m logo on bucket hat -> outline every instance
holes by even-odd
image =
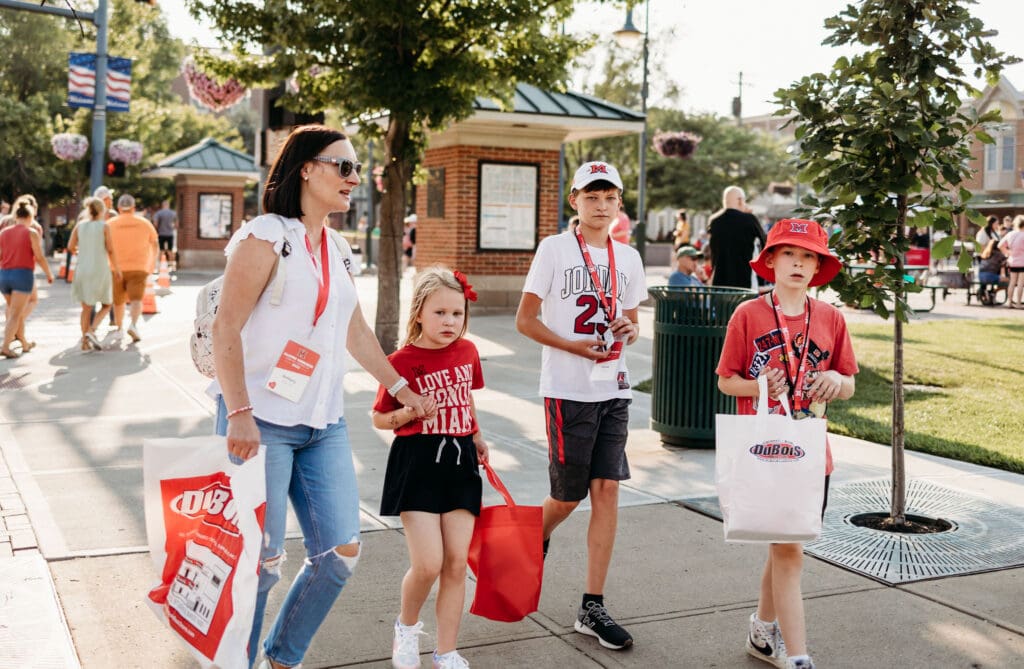
[[[758,275],[770,282],[775,283],[775,270],[768,267],[766,261],[776,246],[794,246],[812,251],[819,255],[819,269],[810,281],[809,287],[821,286],[830,282],[842,268],[841,262],[831,252],[828,246],[828,234],[818,222],[812,220],[794,219],[784,219],[777,222],[768,233],[765,245],[757,259],[750,262],[751,266]]]

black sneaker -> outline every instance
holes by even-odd
[[[574,625],[576,631],[586,635],[597,637],[601,645],[607,648],[615,650],[623,649],[632,645],[633,639],[629,633],[612,619],[603,605],[594,601],[588,601],[585,606],[579,609],[578,617]]]

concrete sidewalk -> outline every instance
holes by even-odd
[[[106,340],[112,351],[78,352],[77,310],[64,283],[48,287],[28,327],[37,351],[0,365],[0,505],[6,528],[0,536],[0,667],[194,667],[182,645],[156,619],[142,601],[158,575],[146,551],[142,503],[141,441],[145,438],[210,433],[213,423],[204,380],[192,368],[186,349],[196,291],[208,277],[180,275],[170,295],[159,298],[160,313],[147,319],[139,345]],[[619,533],[606,597],[610,610],[634,635],[637,645],[624,652],[609,651],[571,629],[583,584],[588,509],[585,504],[554,535],[539,612],[516,624],[495,623],[466,614],[460,641],[462,652],[474,667],[765,667],[743,651],[746,620],[756,601],[763,547],[723,543],[719,522],[682,507],[680,500],[714,495],[713,450],[666,450],[649,426],[650,397],[638,393],[632,408],[629,454],[633,477],[622,489]],[[804,583],[811,650],[819,667],[1024,667],[1024,568],[891,587],[813,558],[806,558]],[[304,667],[387,667],[401,578],[407,566],[404,538],[394,519],[377,516],[389,435],[373,429],[367,416],[377,385],[357,368],[345,379],[346,407],[361,493],[365,550],[359,568],[309,650]],[[516,334],[511,315],[473,316],[471,334],[480,349],[487,388],[475,394],[482,427],[490,440],[493,463],[519,503],[537,504],[547,492],[546,453],[541,402],[535,397],[540,348]],[[910,452],[909,476],[972,492],[1005,505],[1024,506],[1024,477]],[[836,436],[833,445],[837,467],[832,486],[889,476],[889,448]],[[628,353],[634,381],[650,376],[652,309],[642,307],[642,338]],[[925,318],[1024,317],[1023,313],[959,305],[953,296]],[[288,543],[285,583],[300,566],[303,549],[293,522]],[[372,277],[357,278],[364,312],[372,322],[377,286]],[[427,632],[435,630],[431,599],[423,613]],[[273,591],[269,611],[276,611],[286,587]],[[658,284],[667,272],[653,267],[649,283]],[[484,503],[499,502],[490,490]]]

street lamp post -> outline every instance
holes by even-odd
[[[645,16],[643,33],[636,28],[632,20],[632,9],[628,7],[624,26],[613,34],[620,46],[626,47],[636,43],[636,40],[642,38],[642,68],[641,109],[644,118],[639,143],[639,161],[637,223],[634,233],[636,238],[636,248],[642,262],[645,261],[646,231],[646,210],[645,206],[646,184],[647,119],[648,75],[648,66],[649,0],[644,3]]]

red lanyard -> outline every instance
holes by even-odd
[[[319,283],[313,324],[314,328],[326,308],[330,290],[330,277],[328,255],[328,241],[326,228],[322,232],[320,253],[321,261],[318,269],[316,259],[313,252],[311,242],[307,233],[305,237],[305,242],[308,254]]]
[[[785,352],[785,369],[787,380],[790,386],[794,412],[802,410],[803,383],[807,370],[806,362],[810,346],[809,331],[811,312],[810,298],[806,298],[805,309],[805,325],[803,335],[804,341],[802,354],[798,360],[792,343],[787,320],[783,313],[776,294],[772,291],[771,295],[776,323],[783,339],[783,344]]]
[[[607,241],[608,264],[610,276],[610,302],[609,296],[605,291],[594,263],[589,252],[587,244],[577,226],[575,234],[580,247],[584,262],[589,272],[596,292],[606,315],[609,324],[614,320],[617,301],[617,276],[611,236],[609,235]]]

